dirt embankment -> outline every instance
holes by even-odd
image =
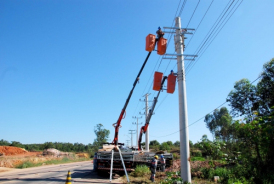
[[[51,148],[47,149],[42,152],[29,152],[21,148],[10,146],[0,146],[0,168],[2,167],[2,169],[0,169],[0,172],[5,168],[15,168],[23,164],[24,163],[29,162],[35,164],[44,164],[48,162],[46,161],[61,160],[65,157],[73,160],[82,159],[88,159],[89,157],[90,156],[86,153],[80,153],[76,154],[69,152],[62,152],[56,149]]]
[[[193,177],[197,177],[201,176],[202,173],[201,173],[200,169],[203,168],[221,167],[225,166],[224,165],[218,162],[214,161],[190,161],[191,172],[191,176]],[[175,172],[180,171],[180,169],[181,165],[180,160],[177,160],[173,161],[173,166],[165,170],[167,171],[171,171]]]
[[[21,148],[10,146],[0,146],[0,156],[7,156],[16,155],[20,155],[28,153],[29,152]]]

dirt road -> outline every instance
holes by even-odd
[[[98,176],[93,170],[93,164],[89,160],[84,162],[80,162],[65,164],[45,166],[31,168],[23,169],[15,169],[8,171],[4,172],[0,172],[0,184],[56,184],[54,183],[61,184],[65,184],[68,171],[69,169],[71,173],[72,182],[83,183],[109,183],[109,177],[105,176]],[[117,179],[113,179],[111,183],[122,183]]]

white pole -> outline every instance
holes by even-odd
[[[121,159],[124,170],[127,178],[128,184],[130,182],[127,172],[123,159],[121,152],[118,146],[117,148],[118,150],[120,155],[120,159]]]
[[[110,183],[112,181],[112,177],[113,163],[113,157],[114,151],[112,150],[111,160],[111,164],[110,175]]]
[[[190,161],[189,146],[188,124],[188,117],[187,106],[186,91],[185,70],[184,66],[183,47],[183,41],[181,35],[181,22],[180,17],[176,17],[176,23],[175,27],[177,27],[180,29],[176,29],[175,44],[176,51],[178,55],[177,58],[177,72],[178,76],[177,77],[178,83],[179,105],[179,113],[180,135],[180,148],[181,168],[181,176],[183,180],[183,181],[191,183]]]
[[[149,125],[147,128],[146,134],[145,149],[148,153],[149,151]],[[146,94],[146,106],[145,110],[146,118],[144,119],[147,119],[148,113],[148,94]]]
[[[136,135],[136,145],[138,148],[138,116],[137,118],[137,122]]]

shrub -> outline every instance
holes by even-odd
[[[143,176],[147,174],[150,174],[150,170],[149,170],[148,166],[144,165],[137,165],[135,171],[130,174],[130,175],[135,177],[139,177]]]
[[[177,153],[173,153],[173,159],[176,160],[180,158],[180,157]]]
[[[201,157],[191,157],[191,161],[205,161],[205,158]]]

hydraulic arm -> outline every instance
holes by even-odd
[[[159,95],[163,87],[163,85],[165,81],[167,78],[165,75],[164,78],[162,80],[161,84],[161,88],[158,92],[157,96],[155,97],[154,98],[154,102],[151,109],[150,108],[149,113],[146,119],[146,122],[144,126],[142,126],[140,131],[138,143],[138,150],[141,150],[141,146],[142,136],[145,132],[146,134],[147,128],[148,128],[151,117],[153,114],[154,109],[156,105]]]
[[[113,125],[115,128],[115,133],[114,138],[111,144],[118,145],[118,137],[119,129],[121,126],[121,121],[124,117],[126,112],[126,109],[131,97],[133,92],[136,85],[139,80],[139,78],[146,64],[149,57],[150,57],[151,51],[150,51],[147,56],[137,76],[134,83],[133,82],[133,86],[130,92],[122,110],[116,123],[113,124]],[[155,41],[154,48],[158,40],[162,38],[164,34],[163,33],[159,27],[159,30],[157,32],[158,37]]]
[[[151,53],[152,52],[149,52],[139,72],[136,78],[132,88],[125,103],[123,108],[118,119],[116,123],[113,124],[113,125],[115,128],[115,133],[114,138],[112,144],[117,145],[118,145],[118,137],[119,129],[121,126],[121,119],[122,121],[124,114],[125,116],[127,106],[133,93],[134,89],[136,85],[139,80],[139,76],[140,76],[143,70],[143,68],[144,68]]]

